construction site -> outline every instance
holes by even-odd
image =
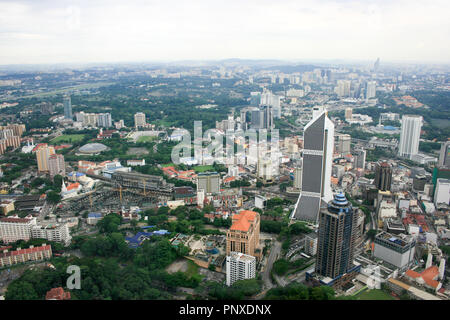
[[[166,183],[162,177],[139,174],[136,173],[128,174],[122,172],[113,174],[112,179],[108,179],[102,176],[91,176],[97,180],[94,190],[80,194],[63,202],[56,210],[55,214],[70,216],[87,212],[100,212],[105,213],[116,212],[124,207],[136,206],[143,210],[157,207],[159,203],[164,203],[173,198],[173,186]]]

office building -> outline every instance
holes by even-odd
[[[446,141],[446,142],[442,144],[440,151],[439,162],[439,167],[443,167],[450,168],[450,141]]]
[[[97,126],[99,127],[103,127],[107,128],[112,127],[112,121],[111,114],[109,113],[99,113],[97,116]]]
[[[36,218],[29,215],[24,218],[20,218],[16,215],[14,216],[6,217],[0,219],[0,238],[4,243],[8,243],[15,242],[21,240],[27,241],[32,238],[31,231],[32,227],[36,225]]]
[[[450,205],[450,180],[448,179],[438,178],[436,182],[436,186],[434,196],[434,203],[436,207],[439,204],[445,204]]]
[[[354,166],[356,168],[358,168],[365,169],[366,155],[366,151],[363,149],[359,149],[355,150],[354,157],[355,155]]]
[[[348,134],[341,134],[337,135],[337,146],[336,151],[341,154],[345,155],[350,153],[351,149],[351,136]]]
[[[368,81],[366,87],[366,99],[374,98],[376,95],[376,81]]]
[[[259,158],[257,164],[257,177],[265,184],[272,183],[273,181],[273,170],[272,163],[271,159],[265,158]]]
[[[418,154],[420,134],[423,120],[422,116],[410,115],[403,115],[401,122],[402,122],[401,129],[398,156],[410,159],[415,155]]]
[[[197,190],[204,190],[205,194],[215,193],[219,193],[220,189],[220,175],[216,172],[205,172],[203,173],[199,173],[197,176]]]
[[[385,162],[380,162],[376,163],[375,174],[375,178],[374,183],[378,190],[385,191],[389,191],[391,190],[392,178],[392,169],[390,165],[386,162],[384,161]]]
[[[64,118],[72,120],[73,119],[72,108],[71,102],[71,98],[69,95],[65,95],[67,96],[64,96],[63,105],[64,103]]]
[[[373,253],[374,257],[381,259],[386,262],[400,269],[400,271],[405,271],[414,261],[415,246],[416,244],[414,237],[401,234],[395,236],[389,233],[382,231],[376,235],[374,242],[374,251]]]
[[[146,125],[146,115],[144,113],[140,112],[139,112],[134,115],[134,120],[135,126],[136,128],[141,127],[147,126]]]
[[[49,170],[49,160],[50,156],[55,154],[55,151],[53,146],[48,146],[47,144],[43,144],[39,146],[39,147],[36,151],[36,156],[38,168],[38,172],[48,172]]]
[[[346,108],[345,111],[345,120],[352,120],[353,117],[352,112],[352,108]]]
[[[53,177],[57,175],[65,176],[66,172],[65,171],[65,165],[64,156],[61,154],[53,154],[51,155],[50,155],[48,160],[49,172],[50,176]]]
[[[353,261],[357,228],[358,215],[353,209],[351,205],[346,199],[343,193],[335,195],[333,200],[329,202],[327,208],[323,208],[319,214],[318,242],[315,272],[319,275],[333,279],[348,272],[353,266]]]
[[[313,119],[305,126],[304,133],[303,165],[302,170],[302,190],[294,209],[291,218],[316,223],[317,221],[322,199],[327,202],[333,198],[331,188],[332,161],[332,157],[334,145],[334,124],[327,116],[326,111],[320,108],[313,109]]]
[[[239,280],[252,279],[256,277],[256,258],[250,255],[245,254],[238,252],[231,252],[229,256],[227,256],[226,261],[226,282],[227,286],[231,286],[235,282]]]
[[[227,232],[226,239],[226,251],[227,257],[232,252],[238,252],[250,255],[256,257],[260,257],[259,241],[260,227],[260,215],[256,212],[247,210],[243,210],[232,216],[232,224]]]

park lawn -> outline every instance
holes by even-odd
[[[196,172],[214,171],[214,167],[211,165],[201,165],[197,166],[193,167],[193,168],[195,171]]]
[[[155,136],[142,136],[138,138],[136,142],[140,143],[151,142],[157,139],[157,137]]]
[[[374,289],[370,290],[366,290],[360,293],[356,296],[357,300],[395,300],[395,298],[390,295],[382,290],[378,289]]]
[[[173,125],[174,123],[175,122],[164,120],[156,120],[155,123],[156,125],[164,127],[169,127]]]
[[[55,138],[50,142],[55,143],[73,143],[80,142],[86,136],[83,134],[65,134]]]

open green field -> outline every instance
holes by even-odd
[[[211,165],[201,165],[197,166],[193,167],[193,169],[196,171],[194,172],[199,172],[214,171],[214,167]]]
[[[378,289],[374,289],[370,290],[366,290],[356,295],[356,299],[359,300],[395,300],[395,298],[390,295],[382,290]]]
[[[160,166],[164,168],[167,167],[173,167],[177,166],[173,163],[168,163],[170,164],[164,164]]]
[[[187,269],[186,273],[188,277],[191,277],[197,274],[198,274],[198,268],[199,268],[193,261],[189,260],[187,260]]]
[[[151,142],[157,139],[157,137],[155,136],[142,136],[138,138],[136,142],[139,143]]]
[[[50,141],[53,143],[73,143],[81,141],[86,136],[83,134],[66,134],[57,137]]]

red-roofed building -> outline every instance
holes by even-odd
[[[7,249],[3,250],[0,254],[0,267],[8,266],[29,261],[37,261],[46,259],[50,259],[52,256],[52,250],[50,245],[43,244],[42,246],[38,247],[31,246],[27,249],[23,249],[19,248],[13,251],[8,251]]]
[[[433,290],[438,290],[441,288],[442,284],[438,281],[437,280],[439,276],[439,268],[436,266],[430,266],[430,267],[426,269],[420,273],[417,272],[412,270],[407,270],[405,274],[405,277],[409,280],[417,283]]]
[[[46,300],[69,300],[71,299],[71,295],[70,292],[65,292],[62,287],[56,287],[58,288],[53,288],[49,291],[46,294]]]
[[[260,215],[256,212],[247,210],[243,210],[236,214],[232,218],[232,225],[227,233],[227,241],[226,254],[230,256],[230,252],[239,252],[260,258],[259,242],[260,224]]]

